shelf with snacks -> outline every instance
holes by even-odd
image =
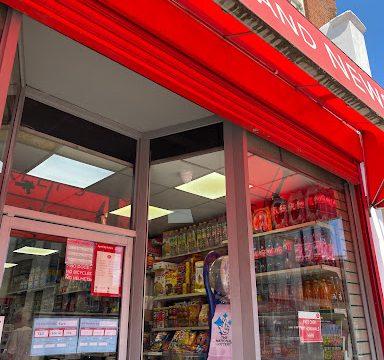
[[[193,298],[200,297],[204,297],[206,296],[206,292],[205,291],[203,292],[199,292],[183,294],[165,295],[161,296],[157,296],[153,298],[153,301],[165,301],[180,300]]]
[[[304,277],[311,276],[326,275],[327,273],[332,274],[336,274],[341,279],[341,269],[335,266],[325,265],[313,265],[311,266],[306,266],[280,270],[259,273],[255,274],[257,279],[269,277],[279,277],[296,276],[300,276]]]
[[[178,327],[160,328],[152,328],[151,332],[160,332],[162,331],[167,332],[183,330],[198,331],[202,331],[209,330],[209,326],[186,326],[184,327]]]
[[[323,221],[312,221],[298,224],[285,227],[268,231],[255,233],[253,234],[253,238],[256,238],[264,236],[273,235],[294,231],[309,227],[319,227],[327,229],[331,229],[332,226],[326,221],[330,221],[329,220],[325,220]]]
[[[207,253],[211,251],[218,250],[226,249],[228,245],[228,241],[226,240],[220,244],[201,249],[197,249],[193,251],[190,251],[185,253],[173,255],[166,256],[159,259],[159,261],[165,261],[182,259],[189,256],[196,254],[202,254]]]

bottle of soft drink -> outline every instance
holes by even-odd
[[[259,272],[262,273],[267,271],[267,265],[266,248],[265,239],[264,237],[260,237],[259,244]]]
[[[323,188],[318,187],[314,197],[314,199],[316,210],[316,220],[324,220],[328,219],[327,195],[327,191]]]
[[[284,263],[283,267],[286,269],[290,269],[294,267],[295,267],[295,255],[294,246],[296,237],[292,234],[288,234],[284,239],[283,244],[283,250],[284,254],[283,255],[284,259]]]
[[[257,238],[254,242],[254,253],[255,267],[255,271],[256,273],[260,273],[260,239]]]
[[[336,266],[336,260],[334,251],[332,238],[331,231],[328,229],[323,229],[324,236],[326,245],[324,246],[326,247],[325,254],[326,261],[328,265],[332,266]]]
[[[274,229],[278,229],[283,228],[288,226],[288,206],[286,200],[285,200],[278,195],[274,193],[272,200],[271,210],[272,214],[272,220],[274,228]]]
[[[275,259],[274,257],[275,253],[274,244],[272,236],[266,236],[265,239],[266,254],[267,266],[267,271],[274,271],[275,269]]]
[[[314,264],[314,245],[312,229],[310,228],[306,228],[302,230],[303,235],[304,253],[304,262],[306,266],[309,266]]]
[[[314,242],[314,263],[317,264],[324,264],[327,260],[328,256],[327,255],[327,245],[324,230],[323,228],[316,226],[315,225],[313,234]]]
[[[275,240],[274,251],[274,269],[276,270],[280,270],[284,269],[285,261],[284,242],[283,238],[281,236],[277,236]]]
[[[288,202],[289,225],[294,225],[298,224],[303,223],[306,221],[305,212],[305,202],[304,197],[301,191],[299,191],[290,195]]]
[[[307,190],[306,197],[306,217],[307,221],[313,221],[317,220],[317,212],[315,200],[316,190],[316,188],[312,187]]]
[[[294,245],[295,253],[295,259],[297,263],[301,266],[305,265],[304,264],[305,259],[304,254],[304,247],[302,233],[303,232],[299,231],[295,233],[295,241]]]
[[[330,206],[330,213],[331,213],[330,217],[333,219],[337,218],[337,213],[336,202],[334,190],[330,188],[329,190],[328,188],[328,195]]]
[[[324,277],[319,283],[320,285],[320,309],[324,309],[327,310],[331,309],[331,292],[327,282]]]

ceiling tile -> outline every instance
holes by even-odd
[[[218,151],[201,155],[185,159],[186,162],[192,163],[197,165],[202,166],[211,170],[216,170],[222,168],[224,168],[224,151],[222,150],[223,151]]]
[[[209,173],[210,173],[210,170],[205,169],[196,165],[179,160],[174,160],[176,161],[171,161],[153,165],[151,167],[151,182],[171,188],[173,188],[179,185],[183,184],[181,172],[192,172],[192,180],[200,177]]]

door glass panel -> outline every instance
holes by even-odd
[[[120,297],[96,293],[97,289],[92,284],[92,273],[98,274],[97,266],[92,269],[92,260],[96,243],[22,231],[12,231],[0,294],[0,311],[4,321],[1,343],[2,358],[15,360],[38,359],[116,359],[120,308]],[[117,272],[122,269],[122,263],[118,262]],[[83,265],[77,266],[79,258]],[[122,261],[122,253],[118,258]]]

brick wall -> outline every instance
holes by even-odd
[[[336,0],[304,0],[305,12],[306,17],[316,26],[319,28],[328,22],[336,16]]]

